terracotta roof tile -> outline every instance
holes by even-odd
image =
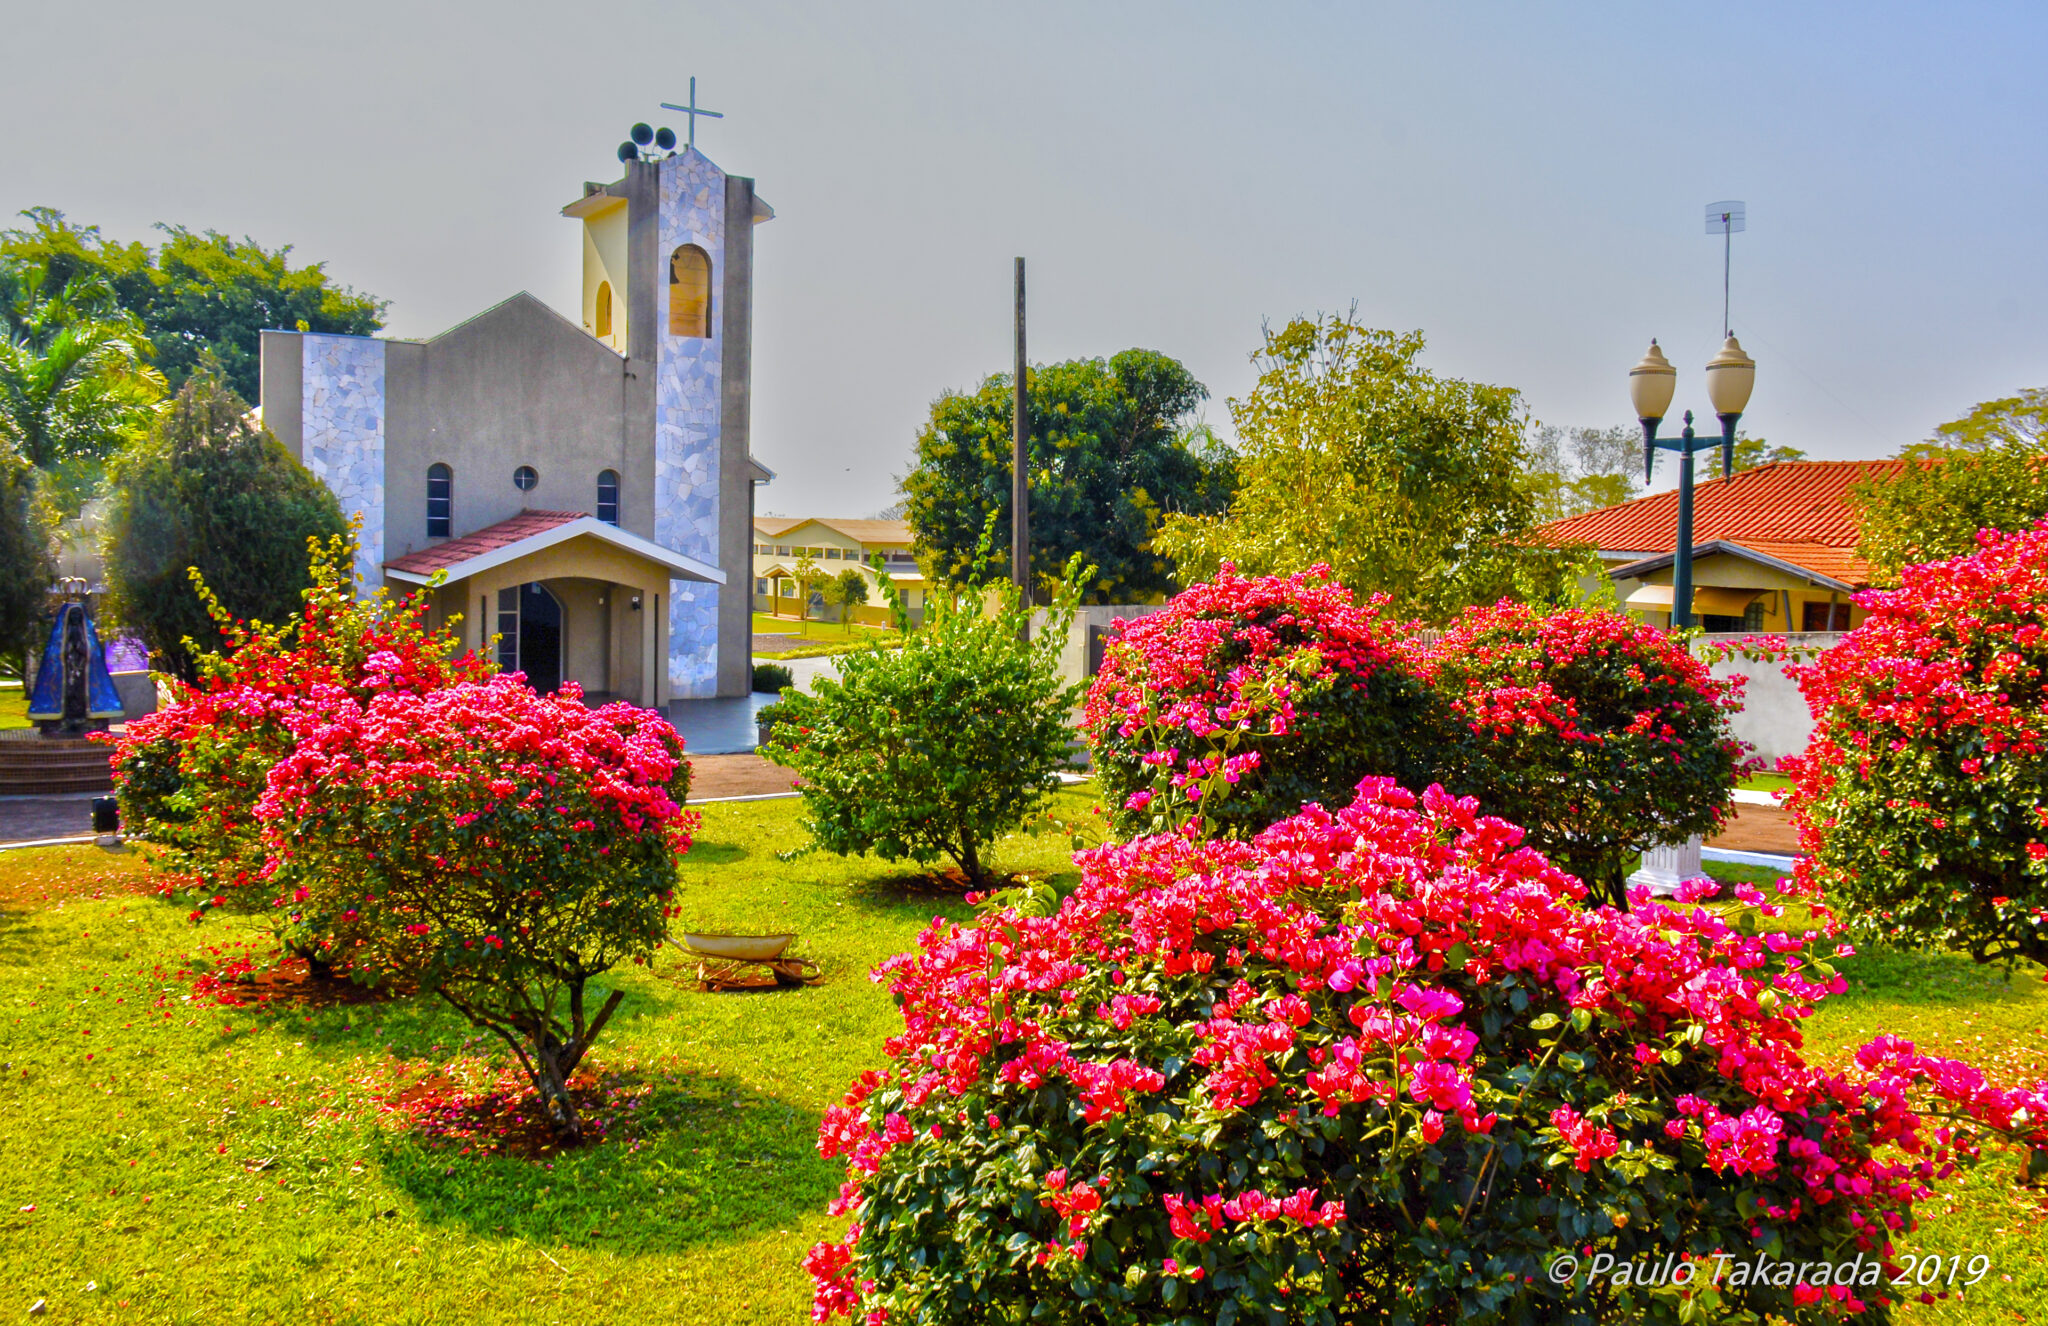
[[[886,543],[911,543],[912,534],[906,521],[827,517],[758,517],[754,522],[757,529],[772,538],[779,538],[805,524],[815,523],[826,526],[859,543],[865,544]]]
[[[386,562],[386,568],[419,575],[429,575],[584,517],[586,512],[529,510],[476,531]]]
[[[1853,553],[1858,533],[1847,499],[1849,487],[1864,480],[1898,473],[1908,462],[1895,460],[1781,462],[1698,483],[1695,488],[1694,545],[1723,539],[1849,583],[1866,583],[1870,568]],[[1673,490],[1540,526],[1537,538],[1555,544],[1591,544],[1604,551],[1649,555],[1672,552],[1676,547],[1677,493]]]

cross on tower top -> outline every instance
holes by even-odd
[[[690,80],[689,105],[677,105],[669,103],[662,103],[661,108],[683,113],[689,117],[687,136],[687,147],[694,148],[695,119],[700,116],[711,118],[723,118],[723,114],[699,108],[696,104],[696,80],[693,75]]]

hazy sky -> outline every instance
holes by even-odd
[[[931,398],[1008,365],[1011,258],[1030,259],[1033,359],[1104,355],[1138,344],[1179,357],[1213,392],[1207,418],[1227,432],[1225,398],[1246,388],[1262,321],[1356,305],[1372,324],[1425,331],[1437,370],[1521,388],[1537,418],[1566,425],[1626,422],[1625,372],[1654,333],[1681,369],[1679,406],[1706,410],[1700,368],[1719,340],[1722,246],[1702,233],[1704,203],[1744,199],[1752,228],[1735,239],[1733,325],[1759,363],[1750,430],[1828,458],[1884,455],[1985,398],[2048,382],[2048,150],[2047,13],[2040,5],[1482,4],[568,3],[24,3],[0,2],[0,212],[46,203],[128,240],[160,220],[291,244],[347,284],[389,299],[392,334],[431,335],[521,289],[573,311],[579,278],[577,224],[557,214],[587,180],[617,177],[614,149],[633,120],[667,123],[695,73],[701,103],[729,117],[700,128],[699,145],[729,172],[752,176],[780,216],[758,231],[754,449],[779,475],[761,510],[861,516],[889,502]]]

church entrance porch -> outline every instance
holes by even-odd
[[[538,691],[548,692],[574,681],[592,704],[614,699],[652,708],[664,707],[669,698],[667,622],[675,581],[723,582],[724,574],[580,512],[531,512],[385,564],[386,581],[395,592],[408,592],[443,577],[433,592],[431,623],[497,663],[503,671],[521,671]]]

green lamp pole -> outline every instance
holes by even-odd
[[[1675,451],[1680,455],[1679,509],[1673,571],[1672,628],[1685,629],[1694,626],[1692,570],[1694,473],[1693,454],[1720,445],[1724,480],[1732,475],[1736,428],[1754,385],[1755,364],[1731,334],[1718,355],[1706,367],[1708,395],[1722,425],[1721,436],[1695,437],[1691,410],[1684,415],[1685,426],[1679,439],[1660,439],[1657,432],[1675,394],[1676,371],[1654,339],[1644,357],[1630,372],[1630,395],[1644,434],[1645,484],[1651,482],[1657,450]]]

